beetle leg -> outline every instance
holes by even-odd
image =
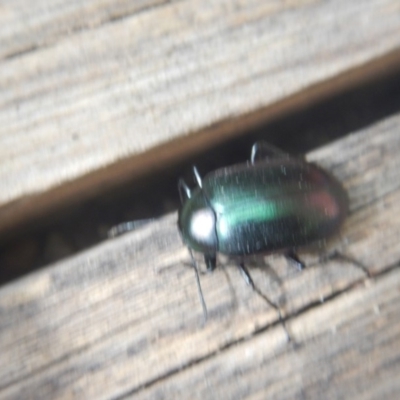
[[[211,272],[215,270],[216,266],[216,254],[205,254],[204,257],[205,262],[206,266],[208,272]]]
[[[107,233],[108,238],[113,238],[134,230],[140,227],[145,225],[150,222],[155,220],[155,218],[148,218],[150,219],[145,219],[130,221],[124,222],[112,227]]]
[[[207,321],[208,315],[207,308],[203,294],[202,290],[201,285],[198,268],[192,251],[189,247],[188,249],[192,260],[192,264],[195,274],[195,275],[198,291],[203,310],[204,321],[204,325]]]
[[[372,276],[367,266],[363,265],[362,263],[348,255],[342,253],[335,249],[332,253],[322,257],[320,257],[320,262],[325,262],[332,259],[337,259],[352,264],[363,272],[367,278],[371,278]]]
[[[193,173],[195,177],[195,179],[199,187],[202,188],[202,180],[200,175],[196,167],[197,166],[193,166]]]
[[[284,255],[291,263],[295,264],[298,270],[300,271],[304,269],[305,269],[305,265],[299,258],[293,249],[289,249]]]
[[[254,143],[252,147],[251,154],[251,164],[254,164],[255,162],[264,160],[270,158],[290,158],[290,155],[264,141],[259,141]]]
[[[240,262],[238,265],[239,270],[247,285],[252,286],[250,287],[254,290],[256,290],[256,287],[252,278],[248,270],[245,266],[243,262]],[[274,307],[276,306],[274,305],[270,304]],[[268,301],[269,303],[271,302],[269,301]]]
[[[285,324],[280,307],[268,297],[255,285],[253,280],[248,270],[245,266],[243,261],[241,261],[238,265],[239,270],[246,283],[262,298],[273,308],[275,309],[278,314],[279,320],[287,336],[288,341],[292,340],[290,335]]]
[[[183,204],[185,199],[189,199],[191,197],[191,193],[190,189],[182,178],[178,180],[178,189],[181,203]]]

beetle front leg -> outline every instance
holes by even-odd
[[[216,253],[212,254],[206,254],[204,255],[204,259],[206,266],[208,272],[211,272],[215,270],[216,268]]]
[[[201,285],[198,268],[192,251],[189,247],[188,250],[190,254],[192,262],[192,266],[195,274],[196,282],[198,290],[199,297],[202,305],[203,310],[204,324],[207,322],[208,314],[206,303],[203,294],[202,290]]]

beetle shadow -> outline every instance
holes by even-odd
[[[323,267],[323,265],[335,260],[344,262],[356,268],[364,274],[365,278],[371,278],[372,276],[369,266],[364,264],[356,258],[346,253],[347,242],[345,237],[340,232],[333,236],[320,241],[317,241],[302,248],[302,253],[306,253],[314,258],[314,260],[306,263],[305,268],[307,269]]]
[[[283,284],[284,280],[265,259],[269,255],[262,255],[258,254],[244,257],[228,256],[217,256],[217,269],[220,267],[224,269],[227,268],[231,269],[234,268],[238,268],[242,261],[250,271],[248,272],[258,270],[268,277],[272,283],[277,283],[280,288]],[[195,261],[197,265],[199,274],[202,276],[208,276],[214,272],[206,269],[206,265],[203,259],[195,256]],[[186,267],[193,268],[193,262],[188,260],[181,263]],[[289,267],[294,270],[297,270],[296,265],[289,260],[286,261]],[[280,254],[278,253],[279,256],[286,258],[284,253]]]
[[[237,268],[243,277],[244,282],[258,295],[268,304],[270,305],[275,303],[270,298],[263,284],[262,288],[254,281],[252,272],[259,271],[266,277],[270,285],[277,284],[280,291],[279,300],[277,304],[278,308],[285,307],[287,300],[282,288],[284,283],[284,280],[266,260],[264,255],[253,255],[242,258],[238,257],[228,257],[225,263],[220,263],[224,270],[227,268]],[[229,278],[228,283],[232,286],[231,291],[235,293],[232,283]],[[248,276],[243,276],[243,267]]]
[[[244,258],[236,257],[217,257],[217,268],[221,268],[226,278],[232,298],[234,298],[232,306],[238,308],[238,299],[230,276],[226,269],[237,268],[240,272],[240,265],[242,261],[250,274],[252,276],[251,272],[257,270],[262,272],[272,284],[276,283],[280,289],[283,286],[284,280],[266,260],[264,255],[255,255],[251,256],[248,256]],[[197,265],[198,273],[202,276],[208,276],[214,272],[207,270],[204,260],[200,259],[199,257],[195,257],[195,261]],[[255,292],[265,299],[270,297],[255,283]],[[193,261],[183,261],[182,264],[186,267],[193,269]],[[280,296],[279,305],[283,307],[286,303],[286,299]],[[243,279],[246,284],[250,284],[244,279]]]
[[[231,263],[236,265],[243,261],[245,265],[251,272],[256,270],[260,271],[271,279],[272,282],[277,282],[280,287],[282,285],[283,281],[279,275],[271,265],[270,263],[265,260],[266,256],[260,255],[252,255],[254,256],[249,256],[242,259],[240,258],[232,258],[229,260]]]

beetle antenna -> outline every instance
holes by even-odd
[[[183,204],[185,199],[189,199],[191,197],[191,193],[190,189],[182,178],[180,178],[178,182],[178,189],[181,203]]]
[[[110,229],[108,230],[107,235],[108,238],[114,238],[121,235],[134,230],[147,224],[155,220],[155,218],[148,218],[150,219],[145,219],[130,221],[124,222],[114,226]]]
[[[196,167],[197,166],[193,166],[193,172],[197,183],[200,188],[202,188],[202,180],[200,175]]]
[[[203,310],[204,321],[204,325],[207,321],[208,315],[207,308],[203,294],[200,281],[199,273],[196,261],[195,261],[192,250],[189,247],[189,252],[192,260],[192,264],[195,272],[195,276],[199,295]]]
[[[285,324],[284,320],[282,316],[281,310],[279,306],[265,295],[254,283],[253,279],[252,279],[250,274],[246,267],[245,267],[243,262],[240,262],[238,265],[239,270],[245,281],[257,294],[261,297],[273,308],[277,311],[280,323],[281,323],[286,335],[289,342],[292,340],[290,335]]]

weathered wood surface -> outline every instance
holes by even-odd
[[[399,64],[400,30],[400,13],[398,0],[366,0],[362,2],[334,1],[300,1],[282,2],[214,0],[124,2],[120,1],[47,1],[5,0],[0,8],[0,115],[0,232],[59,204],[70,204],[122,180],[216,142],[249,126],[286,110],[295,103],[303,104],[318,96],[330,94],[341,87]],[[316,85],[315,89],[284,102],[293,94]],[[190,140],[175,141],[200,130],[204,133]],[[326,82],[356,67],[360,69],[330,83]],[[382,61],[365,66],[383,56]],[[327,85],[318,89],[322,81]]]
[[[368,279],[354,263],[336,259],[320,263],[316,254],[301,253],[309,268],[300,274],[280,256],[266,258],[270,268],[250,269],[260,289],[281,305],[294,343],[289,344],[275,311],[247,287],[234,266],[218,269],[211,275],[202,276],[202,284],[209,311],[209,320],[205,327],[192,269],[184,265],[190,261],[176,228],[176,215],[170,215],[137,231],[104,243],[90,250],[31,275],[0,289],[0,399],[86,398],[106,399],[127,398],[285,398],[395,398],[399,397],[400,350],[399,319],[400,271],[400,225],[398,207],[400,200],[400,115],[397,115],[310,154],[308,158],[316,161],[334,173],[346,185],[351,201],[351,213],[339,237],[331,241],[322,252],[327,255],[335,249],[365,265],[374,277]]]

